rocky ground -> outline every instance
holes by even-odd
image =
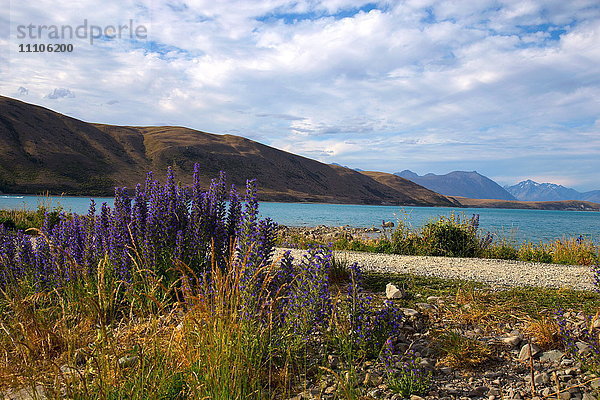
[[[360,399],[374,399],[397,400],[408,398],[412,400],[457,399],[533,399],[590,400],[599,398],[600,378],[589,370],[582,360],[594,355],[597,349],[588,343],[575,339],[572,353],[567,351],[562,343],[555,341],[545,342],[544,331],[538,331],[536,336],[532,333],[531,324],[523,323],[499,323],[494,326],[487,324],[456,324],[450,316],[462,308],[469,308],[469,303],[459,303],[440,297],[417,298],[414,308],[403,308],[406,320],[402,329],[404,341],[396,345],[401,348],[410,349],[417,358],[419,367],[431,374],[431,386],[421,395],[403,396],[391,390],[385,379],[388,369],[380,362],[366,362],[357,365],[357,386],[362,395]],[[311,387],[295,396],[292,400],[311,399],[339,399],[340,385],[348,385],[343,376],[347,377],[349,366],[341,363],[337,355],[328,355],[332,371]],[[590,320],[581,313],[568,313],[564,315],[566,327],[577,337],[593,330],[597,338],[600,323]],[[448,349],[448,344],[440,343],[441,337],[448,338],[449,327],[455,346]]]
[[[361,400],[424,400],[533,399],[588,400],[599,399],[600,378],[589,369],[591,360],[598,360],[597,347],[584,341],[590,332],[597,337],[600,330],[600,322],[579,312],[564,313],[564,326],[575,337],[571,352],[552,334],[558,327],[550,320],[546,321],[547,326],[535,325],[529,320],[508,315],[499,317],[492,312],[488,313],[473,301],[452,296],[423,296],[418,293],[411,293],[390,284],[385,291],[374,295],[405,305],[408,298],[412,307],[401,308],[405,318],[401,330],[401,341],[394,343],[395,348],[411,353],[419,368],[430,375],[430,382],[426,390],[418,395],[402,396],[390,388],[387,374],[401,369],[401,361],[389,367],[381,361],[356,362],[352,366],[345,364],[341,354],[327,354],[328,369],[290,400],[322,400],[351,398]],[[0,399],[22,400],[46,399],[40,385],[36,392],[30,388],[0,392]],[[342,396],[344,386],[354,388],[357,397]],[[66,366],[62,366],[61,373],[67,376],[73,372]],[[355,369],[355,380],[348,379],[350,369]],[[119,363],[130,362],[129,358],[122,358]],[[451,344],[446,341],[448,337],[454,338]]]
[[[431,387],[419,396],[411,395],[411,400],[428,399],[559,399],[590,400],[600,398],[600,378],[594,372],[600,370],[600,350],[596,344],[600,335],[600,321],[585,315],[578,310],[565,312],[560,318],[555,316],[558,306],[543,310],[536,316],[512,315],[510,309],[491,318],[486,309],[469,302],[457,302],[456,296],[420,298],[420,294],[415,294],[410,308],[403,308],[406,318],[403,329],[404,341],[397,346],[413,350],[421,367],[431,373]],[[367,271],[390,273],[403,273],[484,282],[492,290],[524,286],[594,290],[593,275],[588,267],[530,263],[518,261],[437,257],[423,257],[341,251],[335,253],[336,259],[349,263],[357,262]],[[405,399],[386,384],[386,369],[381,362],[357,364],[357,380],[363,399]],[[343,378],[350,367],[339,362],[337,355],[328,355],[333,373],[324,375],[323,379],[296,396],[293,400],[308,399],[338,399],[340,385],[347,385]],[[291,228],[314,240],[328,240],[362,238],[378,233],[376,229],[338,228],[317,227],[313,228]],[[560,339],[558,322],[562,323],[562,329],[570,333],[571,345],[567,346],[564,339]],[[301,256],[300,250],[278,249],[277,255],[290,250],[295,258]],[[399,288],[398,297],[412,296]],[[448,335],[455,341],[448,349]]]
[[[359,228],[348,226],[335,227],[322,225],[314,227],[294,227],[280,225],[278,234],[283,241],[289,240],[289,246],[294,247],[294,238],[301,238],[305,240],[322,242],[320,243],[334,242],[341,239],[351,240],[368,239],[379,237],[385,234],[390,234],[392,228],[375,227],[365,228]]]
[[[364,400],[475,399],[536,399],[585,400],[600,399],[600,377],[594,373],[600,371],[600,347],[596,344],[600,335],[600,319],[585,314],[576,307],[557,317],[558,305],[542,309],[535,315],[526,315],[509,308],[494,308],[494,305],[479,303],[475,297],[461,297],[456,294],[445,296],[426,296],[407,288],[389,286],[385,292],[372,293],[383,300],[387,298],[401,306],[405,317],[401,330],[401,341],[394,344],[395,348],[412,354],[409,358],[416,361],[420,369],[431,375],[430,385],[419,395],[403,396],[389,386],[389,375],[401,370],[401,360],[389,367],[382,361],[358,361],[348,366],[342,354],[325,354],[330,367],[289,400],[354,398]],[[365,270],[389,273],[404,273],[485,282],[493,291],[513,287],[532,286],[556,288],[567,287],[590,290],[594,288],[590,271],[583,267],[496,260],[406,256],[343,251],[335,254],[337,259],[361,264]],[[379,234],[375,229],[341,228],[297,228],[321,241],[324,236],[353,238]],[[36,394],[30,389],[0,391],[0,399],[24,399],[44,398],[41,386]],[[570,345],[558,336],[559,329],[569,332]],[[345,397],[339,393],[349,388],[357,392],[357,397]],[[61,373],[70,374],[69,367],[62,366]],[[301,257],[300,250],[292,250],[294,257]],[[276,257],[288,249],[278,249]],[[355,371],[354,378],[349,377],[351,369]]]

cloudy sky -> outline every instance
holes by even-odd
[[[447,1],[425,0],[389,1],[336,0],[201,0],[13,1],[1,11],[0,93],[49,108],[91,122],[136,125],[181,125],[210,132],[236,134],[328,163],[334,162],[356,168],[394,172],[409,168],[418,173],[475,170],[507,185],[529,178],[542,182],[560,183],[581,190],[600,189],[600,6],[597,0],[500,1],[484,0]],[[97,38],[90,44],[89,26],[107,27],[121,25],[142,26],[148,34],[132,35],[124,28],[120,38]],[[39,26],[81,26],[87,19],[88,37],[55,39],[42,29],[42,39],[37,38]],[[19,44],[61,43],[74,45],[72,53],[19,53]]]

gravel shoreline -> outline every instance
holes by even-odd
[[[466,280],[486,283],[494,286],[515,287],[531,286],[557,288],[569,288],[581,290],[594,290],[593,275],[589,267],[565,265],[536,263],[508,260],[469,258],[458,258],[423,256],[408,256],[402,255],[344,251],[336,251],[335,256],[350,263],[357,262],[366,270],[370,271],[390,273],[408,273],[417,275]],[[295,259],[302,256],[304,250],[290,249]],[[277,249],[275,257],[281,256],[286,249]]]

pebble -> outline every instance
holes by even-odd
[[[542,362],[549,362],[556,363],[560,362],[560,361],[564,355],[564,353],[558,350],[551,350],[542,353],[538,359]]]
[[[42,385],[36,385],[32,388],[10,389],[4,392],[0,392],[0,399],[5,400],[43,400],[47,399],[44,389]]]
[[[517,347],[520,343],[522,338],[516,335],[512,335],[512,336],[505,337],[500,339],[502,342],[513,347]]]
[[[328,363],[330,367],[334,369],[338,367],[339,365],[339,356],[335,355],[328,355]]]
[[[402,308],[400,309],[403,314],[408,317],[415,317],[419,315],[420,314],[419,311],[409,308]]]
[[[424,311],[426,311],[435,310],[435,306],[432,305],[428,303],[416,303],[415,305],[420,309]]]
[[[389,299],[401,299],[405,297],[405,291],[397,287],[391,283],[386,284],[386,298]]]
[[[518,356],[518,359],[523,361],[528,360],[529,360],[530,356],[534,357],[541,352],[541,349],[536,345],[527,343],[522,346]]]
[[[580,355],[584,355],[588,354],[592,352],[592,348],[590,344],[583,342],[580,341],[575,343],[576,346]]]
[[[489,390],[490,389],[484,386],[479,386],[474,389],[468,392],[468,397],[480,397],[485,395]]]
[[[537,386],[546,384],[550,382],[550,378],[548,374],[549,373],[543,372],[542,373],[538,373],[534,374],[534,382]],[[529,382],[531,382],[531,377],[529,374],[526,379]]]
[[[118,363],[120,367],[125,368],[129,368],[134,366],[137,362],[139,358],[139,356],[126,356],[119,358]]]

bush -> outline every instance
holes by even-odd
[[[539,245],[535,245],[531,243],[527,242],[521,245],[518,250],[518,259],[522,261],[534,262],[545,263],[552,263],[552,255],[547,249],[545,245],[541,243]]]
[[[552,253],[552,262],[559,264],[578,265],[583,265],[590,266],[599,261],[599,255],[598,250],[590,239],[581,238],[573,238],[557,240],[549,244],[551,255]]]
[[[442,217],[438,220],[429,222],[422,228],[423,244],[426,252],[431,255],[438,256],[461,257],[473,257],[478,253],[479,247],[479,242],[477,236],[476,228],[465,219],[460,217],[453,213],[450,217]]]
[[[420,255],[425,252],[423,248],[423,238],[416,234],[409,231],[403,224],[399,224],[397,229],[392,233],[391,240],[391,251],[396,254],[413,255]]]
[[[5,229],[14,230],[26,231],[30,229],[41,229],[45,221],[49,227],[55,226],[60,220],[63,211],[60,206],[54,207],[47,206],[42,204],[34,211],[26,210],[0,210],[0,226],[4,227]]]
[[[394,246],[393,245],[390,241],[384,239],[379,241],[374,245],[373,251],[377,253],[393,253]]]
[[[518,252],[516,248],[512,245],[503,241],[497,244],[492,244],[482,252],[486,258],[501,259],[512,260],[517,260],[518,256]]]
[[[355,251],[362,251],[367,252],[371,250],[370,246],[366,243],[364,241],[358,240],[353,240],[349,242],[348,246],[348,250]]]
[[[389,239],[386,232],[383,237],[371,239],[356,239],[340,238],[333,243],[333,250],[343,250],[425,256],[431,255],[457,257],[478,257],[546,263],[550,262],[574,265],[591,265],[600,261],[600,248],[590,240],[581,237],[576,239],[565,239],[547,244],[543,243],[535,244],[527,242],[520,245],[515,241],[504,239],[494,241],[495,235],[491,233],[479,234],[478,229],[479,223],[477,213],[470,219],[453,214],[448,217],[443,216],[436,220],[431,220],[421,229],[417,231],[411,230],[405,220],[399,220]],[[311,246],[326,244],[309,240],[301,235],[292,235],[285,243],[279,238],[279,244],[288,247],[296,247],[305,249]]]

